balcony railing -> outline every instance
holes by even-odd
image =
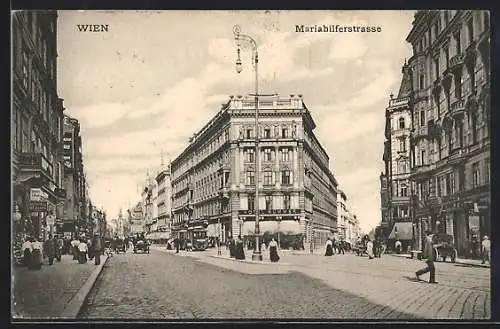
[[[411,175],[421,175],[423,174],[430,173],[436,168],[436,164],[434,163],[432,164],[427,164],[413,167],[411,171]]]
[[[24,170],[33,171],[38,171],[42,172],[50,178],[52,178],[53,174],[53,166],[42,153],[20,153],[18,159],[20,168]]]
[[[414,139],[423,138],[427,137],[429,134],[429,130],[427,126],[420,126],[415,128],[413,133]]]
[[[454,148],[448,158],[448,163],[454,163],[462,161],[467,152],[465,148]]]
[[[451,115],[453,116],[461,114],[463,114],[465,110],[465,101],[462,99],[460,99],[453,102],[450,107]]]
[[[460,68],[461,68],[464,63],[464,58],[463,54],[457,54],[451,58],[449,66],[450,70],[454,71]]]

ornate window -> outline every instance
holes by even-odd
[[[287,185],[291,184],[292,183],[291,179],[292,175],[291,176],[291,171],[286,169],[282,171],[282,176],[281,178],[282,184]]]
[[[271,195],[265,195],[265,209],[268,211],[273,209],[272,205],[273,201],[273,196]]]
[[[400,117],[399,120],[399,129],[404,129],[405,127],[405,121],[403,117]]]
[[[246,152],[246,161],[249,162],[253,162],[255,161],[255,157],[253,156],[255,156],[254,149],[247,149]]]
[[[283,148],[282,151],[282,161],[289,161],[289,149],[287,148]]]
[[[272,161],[272,155],[271,150],[270,148],[266,148],[265,150],[264,148],[264,161]]]
[[[255,210],[255,196],[253,194],[249,194],[247,198],[248,200],[248,210],[253,211]]]
[[[287,210],[291,208],[291,198],[289,194],[284,194],[283,197],[283,209]]]
[[[255,183],[255,173],[252,169],[248,169],[246,172],[246,185],[254,185]]]
[[[265,170],[263,174],[264,180],[264,185],[270,185],[274,184],[273,175],[273,171],[272,171],[268,169],[266,170]]]

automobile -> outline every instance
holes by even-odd
[[[138,253],[140,251],[143,253],[150,253],[149,244],[150,244],[148,241],[144,240],[137,240],[135,244],[134,245],[134,253]]]
[[[437,233],[432,236],[432,242],[434,249],[435,260],[437,261],[441,259],[445,263],[447,258],[450,258],[451,262],[454,263],[457,257],[457,250],[454,245],[453,240],[454,240],[453,235],[448,234],[444,233]]]

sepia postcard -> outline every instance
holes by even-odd
[[[337,320],[415,321],[420,320],[491,320],[491,197],[490,12],[485,10],[218,10],[19,10],[11,12],[12,95],[11,112],[12,207],[12,244],[11,321],[67,320],[91,321],[266,320],[286,321]]]

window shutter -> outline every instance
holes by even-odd
[[[272,182],[270,183],[275,184],[276,180],[276,175],[275,171],[272,171]]]
[[[293,171],[290,170],[290,184],[293,184],[294,183],[293,176]]]

